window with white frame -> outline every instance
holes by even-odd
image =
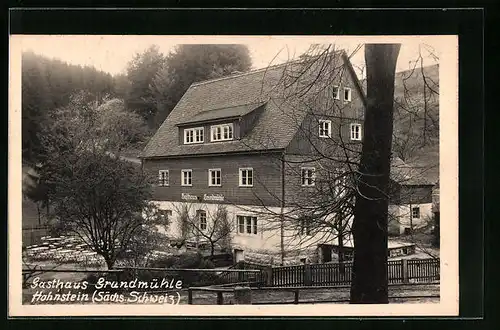
[[[412,207],[412,218],[415,219],[419,219],[420,217],[420,207],[418,206],[414,207]]]
[[[194,128],[184,129],[184,144],[203,143],[204,141],[204,128],[202,127],[198,127]]]
[[[350,125],[350,139],[353,140],[360,141],[362,138],[361,124],[355,123],[354,123]]]
[[[192,186],[192,170],[190,169],[184,169],[182,170],[181,171],[181,185],[184,186]]]
[[[319,137],[326,138],[332,137],[331,136],[331,120],[319,120]]]
[[[302,167],[301,170],[301,185],[304,186],[314,186],[315,182],[315,168],[311,167]]]
[[[349,88],[345,87],[344,90],[344,96],[343,98],[345,102],[350,102],[352,97],[352,92],[351,88]]]
[[[209,183],[208,181],[209,186],[221,186],[221,169],[209,169]]]
[[[159,180],[158,185],[161,186],[169,186],[169,170],[159,170]]]
[[[253,185],[253,168],[240,168],[239,171],[239,186],[244,187],[252,187]]]
[[[255,235],[258,233],[257,224],[257,217],[253,216],[247,216],[237,215],[238,229],[238,233],[243,234],[251,234]]]
[[[339,86],[333,86],[332,92],[333,96],[334,99],[339,100],[340,100],[340,90]]]
[[[309,236],[311,235],[311,218],[307,216],[303,216],[299,218],[300,226],[300,235],[304,235]]]
[[[211,141],[223,141],[232,140],[233,138],[233,126],[232,122],[227,124],[215,125],[211,126]]]
[[[204,231],[206,230],[208,226],[207,221],[207,215],[206,211],[202,210],[197,210],[197,216],[199,225],[199,229],[202,231]]]

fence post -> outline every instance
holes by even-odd
[[[234,298],[235,304],[252,304],[252,299],[251,288],[249,287],[235,287],[234,290]]]
[[[193,301],[193,293],[191,288],[188,288],[188,304],[191,305],[192,305]]]
[[[218,293],[217,291],[217,305],[223,305],[223,292],[219,291]]]
[[[266,278],[266,285],[269,286],[273,286],[274,283],[273,278],[273,271],[272,266],[269,266],[265,268]]]
[[[294,294],[294,304],[298,304],[299,302],[299,289],[295,289]]]
[[[304,267],[304,275],[303,273],[304,285],[306,286],[310,286],[312,283],[311,273],[311,269],[310,264],[305,264]]]
[[[407,259],[403,259],[401,260],[402,264],[402,275],[403,279],[402,279],[405,284],[409,283],[409,278],[408,265],[408,261]]]

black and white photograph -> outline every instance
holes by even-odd
[[[129,315],[133,309],[139,315],[354,315],[457,315],[458,311],[458,91],[457,36],[275,36],[11,35],[10,136],[9,162],[18,168],[16,185],[9,186],[9,223],[10,297],[18,315]]]

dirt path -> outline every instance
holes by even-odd
[[[415,303],[439,303],[439,285],[407,285],[405,286],[390,286],[389,291],[390,303],[396,303],[410,302]],[[348,303],[349,299],[349,288],[337,288],[333,289],[304,289],[299,291],[299,302],[302,303]],[[282,304],[294,302],[294,292],[288,291],[273,291],[261,290],[252,292],[252,301],[259,304],[274,303],[278,303]],[[216,293],[211,293],[198,292],[193,295],[193,304],[209,305],[216,304]],[[224,304],[232,304],[234,299],[232,293],[224,293]],[[180,304],[187,304],[187,293],[183,292]]]

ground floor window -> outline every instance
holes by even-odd
[[[311,218],[306,216],[299,218],[300,226],[300,235],[305,235],[307,236],[311,235]]]
[[[202,210],[198,210],[197,213],[197,215],[199,223],[199,227],[201,231],[205,231],[207,228],[207,215],[206,211]]]
[[[412,207],[412,218],[415,219],[419,219],[420,217],[420,207],[418,206],[414,206],[416,207]]]
[[[237,217],[238,227],[238,233],[242,234],[246,233],[247,234],[257,234],[258,231],[257,226],[257,217],[253,216],[242,216],[238,215]]]

